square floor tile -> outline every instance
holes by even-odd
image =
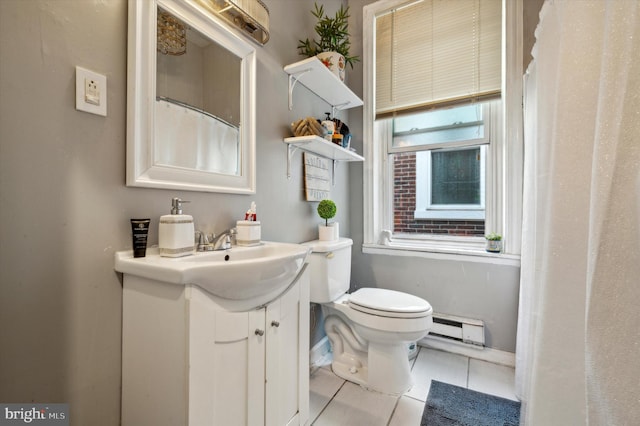
[[[399,400],[390,422],[388,426],[416,426],[420,425],[425,404],[426,403],[409,397],[403,396]]]
[[[398,398],[380,393],[366,390],[360,386],[350,382],[346,382],[313,424],[317,426],[383,426],[387,425],[394,409]]]
[[[456,354],[449,353],[433,349],[422,347],[419,352],[418,357],[411,372],[414,382],[414,386],[405,395],[421,401],[426,401],[430,385],[432,379],[463,387],[467,387],[468,365],[468,357]]]
[[[515,377],[514,368],[495,364],[471,358],[469,366],[469,381],[468,388],[481,392],[514,400],[517,400],[515,393]]]
[[[310,393],[310,405],[309,409],[311,423],[316,418],[338,391],[345,381],[337,376],[329,369],[319,368],[312,372],[309,383]]]

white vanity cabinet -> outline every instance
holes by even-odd
[[[246,312],[232,312],[223,308],[220,300],[196,286],[181,286],[125,274],[123,300],[123,331],[122,426],[164,425],[171,426],[189,425],[194,426],[271,425],[278,426],[307,424],[309,416],[308,384],[309,372],[308,354],[309,346],[309,277],[305,270],[291,288],[266,306]]]

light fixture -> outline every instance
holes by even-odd
[[[158,9],[157,20],[157,50],[166,55],[172,55],[177,56],[185,54],[187,46],[186,31],[185,25],[175,17],[167,12]]]
[[[269,39],[269,10],[262,0],[196,0],[208,10],[221,17],[232,25],[238,28],[256,42],[261,45],[266,44]]]

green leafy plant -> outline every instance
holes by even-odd
[[[485,236],[486,240],[493,241],[500,241],[502,240],[502,236],[496,233],[495,233],[491,232],[493,233],[488,234]]]
[[[353,68],[353,64],[359,61],[359,56],[349,56],[350,45],[348,29],[349,7],[341,6],[333,18],[325,15],[323,4],[319,6],[314,2],[315,10],[310,11],[318,20],[315,30],[320,39],[319,41],[315,39],[311,41],[308,38],[304,40],[299,40],[298,44],[299,54],[311,57],[315,56],[319,53],[335,51],[345,57],[345,62]]]
[[[317,211],[320,217],[325,220],[326,226],[328,226],[328,220],[336,216],[337,209],[336,205],[332,200],[324,199],[318,204]]]

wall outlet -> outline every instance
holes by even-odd
[[[100,106],[100,91],[96,80],[88,78],[83,79],[85,83],[84,96],[84,100],[85,102],[93,105]]]
[[[107,85],[106,76],[94,72],[80,67],[76,66],[76,109],[98,115],[107,116],[107,101],[106,97],[107,91]]]

